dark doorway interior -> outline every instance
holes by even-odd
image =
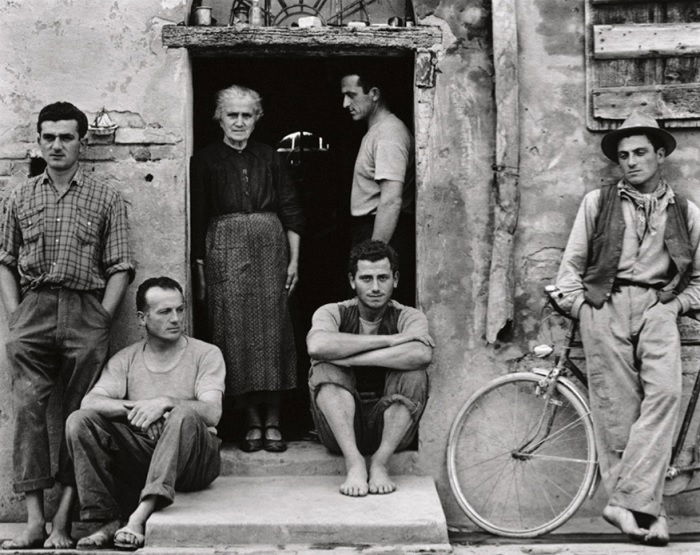
[[[283,434],[289,439],[303,439],[312,426],[308,405],[307,378],[309,363],[305,348],[305,339],[314,310],[323,304],[347,298],[349,294],[345,267],[350,245],[349,224],[349,197],[354,161],[360,141],[366,129],[364,124],[355,124],[341,107],[340,78],[349,69],[367,64],[380,65],[390,78],[388,96],[392,110],[413,130],[413,55],[402,57],[283,57],[193,58],[194,108],[193,134],[195,151],[222,138],[222,133],[216,122],[212,121],[216,92],[234,83],[251,87],[263,96],[264,117],[257,124],[253,138],[270,145],[277,145],[286,137],[297,132],[311,132],[309,141],[295,141],[291,151],[289,139],[283,143],[291,174],[298,189],[305,213],[307,225],[302,241],[300,265],[300,282],[291,302],[298,354],[298,389],[286,395],[282,417]],[[243,431],[240,415],[228,406],[219,429],[225,440],[237,439]],[[202,307],[195,307],[195,335],[207,339],[206,315]]]

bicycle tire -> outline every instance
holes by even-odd
[[[532,538],[552,531],[568,520],[584,501],[596,478],[597,466],[594,431],[586,401],[568,380],[560,378],[550,404],[554,412],[551,431],[546,440],[530,457],[523,457],[519,449],[528,434],[532,434],[545,408],[542,395],[537,393],[537,387],[543,376],[530,372],[518,372],[495,379],[480,389],[463,405],[453,423],[448,439],[447,459],[449,482],[457,502],[469,518],[484,530],[496,535],[515,538]]]

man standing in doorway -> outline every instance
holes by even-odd
[[[401,272],[402,286],[397,292],[400,301],[407,304],[414,304],[415,274],[414,165],[414,140],[406,125],[388,108],[386,96],[387,88],[382,82],[378,72],[362,69],[348,73],[341,79],[341,92],[343,96],[343,108],[348,111],[353,120],[366,122],[368,129],[362,140],[354,167],[350,207],[352,219],[352,245],[368,239],[379,240],[392,245],[402,260]]]
[[[80,166],[78,160],[88,126],[85,114],[69,102],[58,102],[44,107],[39,114],[37,126],[39,146],[47,166],[46,170],[13,191],[5,203],[0,240],[0,290],[8,318],[9,332],[6,348],[12,372],[14,416],[14,491],[25,495],[28,522],[25,530],[17,537],[2,544],[5,550],[38,547],[67,548],[72,546],[70,513],[75,494],[73,469],[62,437],[56,480],[64,486],[50,535],[46,538],[43,490],[53,486],[46,419],[49,396],[60,381],[63,385],[62,413],[64,419],[76,409],[99,375],[107,355],[110,324],[134,272],[128,241],[129,234],[126,204],[117,190]]]
[[[408,448],[415,437],[428,394],[427,365],[431,362],[434,343],[429,334],[427,319],[422,312],[392,300],[393,291],[399,277],[396,253],[385,242],[368,240],[355,246],[350,254],[349,281],[357,296],[351,300],[324,305],[315,312],[307,339],[307,348],[312,361],[309,383],[312,413],[321,441],[330,451],[344,455],[347,475],[339,490],[342,494],[350,496],[391,493],[397,488],[386,468],[392,453]],[[371,455],[368,473],[363,455]]]
[[[616,130],[608,133],[601,142],[604,155],[621,166],[623,177],[618,183],[592,191],[584,197],[572,229],[557,278],[562,307],[578,318],[587,366],[592,417],[596,431],[600,470],[610,498],[602,516],[632,539],[654,545],[665,545],[670,540],[662,496],[681,399],[681,350],[677,318],[681,314],[700,309],[700,211],[697,206],[672,190],[660,172],[667,156],[675,149],[676,140],[650,117],[635,112]]]

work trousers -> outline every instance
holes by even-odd
[[[591,412],[596,433],[599,464],[604,485],[608,491],[610,504],[655,516],[663,512],[662,499],[665,474],[670,460],[672,444],[680,407],[682,378],[680,336],[677,324],[678,302],[663,304],[658,301],[655,290],[643,287],[625,285],[620,287],[599,310],[585,303],[580,312],[580,327],[588,375]]]
[[[205,488],[220,474],[220,441],[207,427],[202,418],[189,408],[175,407],[166,419],[161,435],[154,441],[145,433],[134,429],[128,423],[107,418],[95,411],[82,409],[69,416],[66,425],[68,448],[74,464],[81,519],[102,522],[126,518],[146,496],[157,496],[157,509],[173,503],[175,491],[196,491]]]
[[[61,433],[57,480],[64,484],[73,484],[73,472],[67,452],[63,432],[65,418],[80,406],[81,400],[94,384],[106,360],[109,343],[110,316],[101,305],[98,294],[50,286],[45,286],[27,292],[19,306],[9,317],[9,332],[6,348],[12,374],[14,421],[14,446],[13,460],[15,493],[52,488],[54,481],[51,470],[49,439],[46,417],[50,395],[59,383],[63,387]]]
[[[322,444],[332,453],[340,454],[341,450],[323,413],[316,403],[316,397],[322,386],[330,384],[346,390],[351,393],[355,401],[355,416],[354,427],[356,443],[361,453],[368,455],[376,451],[381,441],[383,431],[384,413],[393,403],[400,403],[407,408],[411,417],[411,425],[397,447],[396,451],[406,450],[413,441],[418,430],[419,421],[428,398],[428,380],[426,370],[396,371],[380,368],[366,368],[361,370],[340,367],[328,362],[314,363],[310,371],[309,382],[312,416]],[[357,372],[384,372],[384,385],[382,394],[379,398],[363,402],[357,389]]]

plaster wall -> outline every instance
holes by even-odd
[[[428,2],[418,0],[414,5],[422,23],[441,25],[443,33],[443,49],[439,59],[433,111],[429,118],[427,142],[416,147],[427,149],[424,179],[417,192],[417,255],[419,304],[429,318],[432,334],[437,344],[430,370],[430,397],[420,425],[419,470],[434,477],[449,524],[466,525],[466,519],[452,497],[447,479],[445,461],[446,441],[452,421],[463,402],[482,384],[503,371],[500,352],[509,349],[488,347],[484,340],[489,268],[491,253],[493,163],[495,146],[495,117],[493,95],[493,66],[490,41],[490,2],[475,0]]]
[[[92,140],[83,153],[82,165],[112,181],[128,202],[135,255],[138,264],[136,281],[131,285],[113,325],[112,351],[135,341],[140,336],[134,315],[134,295],[137,284],[149,275],[168,274],[186,285],[188,276],[186,181],[191,104],[189,64],[186,52],[165,50],[161,45],[160,28],[163,24],[183,21],[187,0],[10,0],[0,3],[0,181],[3,193],[28,173],[30,157],[36,155],[36,119],[40,108],[57,100],[71,101],[88,114],[90,121],[103,106],[120,126],[113,140]],[[12,493],[12,406],[8,365],[3,355],[0,359],[0,521],[23,518],[21,498]],[[0,310],[0,343],[4,343],[7,334],[6,315]]]

